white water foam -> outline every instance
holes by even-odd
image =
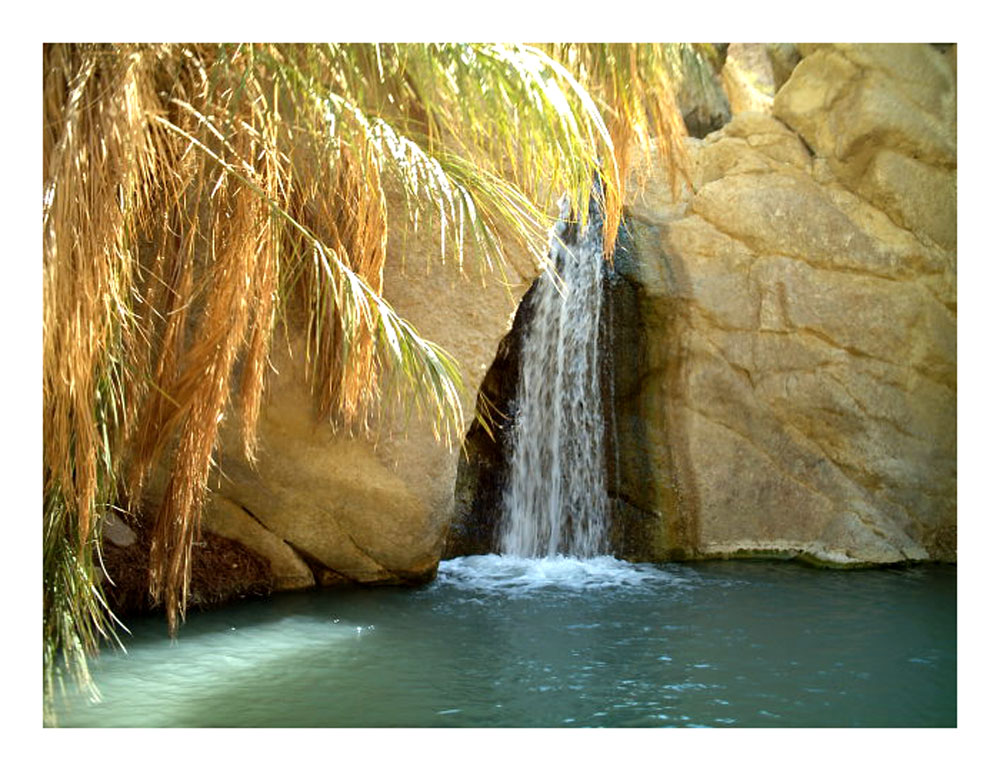
[[[582,558],[557,555],[541,558],[490,554],[460,557],[440,562],[437,583],[442,586],[454,586],[478,592],[514,595],[528,594],[549,589],[572,593],[623,588],[633,591],[652,590],[666,586],[676,587],[689,583],[688,579],[649,564],[634,564],[608,556]]]
[[[544,273],[534,295],[534,316],[524,341],[519,382],[509,483],[504,496],[500,528],[500,550],[503,554],[526,557],[550,557],[558,554],[591,557],[607,552],[607,502],[604,462],[604,429],[599,376],[598,334],[602,302],[601,284],[603,239],[600,213],[593,205],[587,225],[571,237],[568,204],[564,199],[560,222],[553,234],[550,252],[551,265]]]

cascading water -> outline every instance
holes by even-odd
[[[568,222],[568,203],[564,200],[560,219],[551,239],[550,262],[534,295],[534,317],[525,338],[520,371],[508,485],[503,498],[499,545],[501,554],[524,557],[564,555],[587,558],[607,553],[607,501],[604,460],[604,426],[600,387],[598,337],[602,300],[602,218],[598,207],[592,200],[587,225],[581,228]]]

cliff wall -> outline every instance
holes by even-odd
[[[670,200],[665,181],[653,178],[631,213],[637,254],[639,299],[646,341],[644,369],[629,409],[641,418],[641,430],[621,436],[623,458],[619,496],[660,520],[645,559],[681,553],[694,557],[770,554],[791,555],[835,565],[956,558],[956,82],[953,55],[922,45],[812,46],[773,99],[773,113],[741,111],[722,130],[690,144],[695,172],[682,200]]]

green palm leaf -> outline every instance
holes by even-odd
[[[245,453],[252,460],[271,341],[279,327],[304,326],[309,376],[319,413],[339,426],[369,428],[368,417],[398,404],[428,420],[440,441],[454,442],[465,430],[460,369],[456,360],[399,316],[381,294],[387,228],[407,224],[389,220],[386,195],[400,193],[410,227],[433,227],[440,238],[440,260],[454,259],[464,271],[470,252],[484,269],[504,271],[504,238],[512,237],[542,262],[558,196],[567,194],[572,210],[586,217],[595,174],[608,192],[606,227],[618,227],[626,167],[622,142],[645,126],[665,126],[670,101],[649,91],[669,86],[669,49],[654,46],[442,44],[204,45],[48,45],[44,47],[43,202],[44,331],[44,620],[46,705],[61,669],[88,683],[87,658],[103,640],[115,640],[115,623],[100,591],[100,520],[108,505],[138,500],[145,474],[158,463],[170,480],[153,527],[150,582],[174,629],[186,605],[191,540],[196,533],[221,419],[234,412],[243,427]],[[630,75],[642,69],[650,87]]]

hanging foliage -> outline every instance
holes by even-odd
[[[381,296],[388,227],[386,191],[400,190],[412,225],[432,223],[441,232],[441,258],[463,262],[471,252],[489,267],[503,268],[502,232],[542,257],[555,197],[567,190],[575,211],[584,212],[596,173],[607,191],[608,254],[621,216],[630,148],[659,135],[672,162],[680,157],[681,125],[672,104],[668,46],[382,45],[133,45],[55,44],[44,46],[43,192],[44,612],[46,703],[50,703],[60,652],[69,673],[88,685],[86,655],[117,633],[99,586],[100,522],[109,507],[133,508],[153,467],[166,470],[166,487],[152,526],[150,588],[174,631],[185,613],[191,558],[222,420],[238,420],[247,459],[253,460],[271,342],[281,318],[305,318],[307,374],[318,416],[346,429],[365,431],[378,405],[406,393],[442,439],[457,438],[463,426],[458,365],[444,350],[419,335]]]

